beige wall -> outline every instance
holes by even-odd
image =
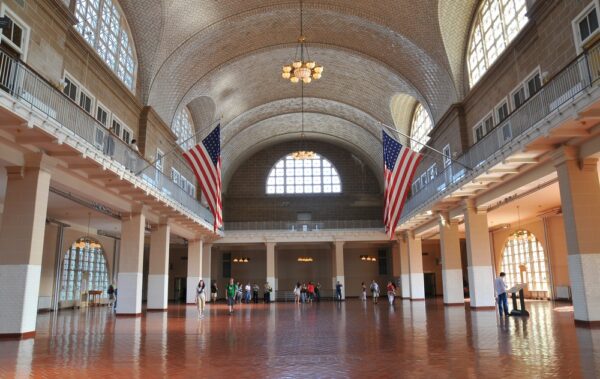
[[[361,290],[361,283],[365,282],[367,289],[367,295],[370,296],[369,285],[373,279],[378,283],[383,291],[388,281],[394,281],[393,272],[393,265],[391,251],[391,246],[388,250],[387,255],[387,259],[388,275],[379,275],[379,262],[369,262],[360,260],[360,255],[368,255],[378,257],[378,250],[386,247],[354,247],[350,246],[344,248],[345,291],[345,297],[356,297],[360,296]]]

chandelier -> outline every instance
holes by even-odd
[[[532,242],[535,238],[532,234],[527,231],[528,230],[521,229],[520,210],[520,208],[517,204],[518,222],[518,229],[513,235],[517,238],[515,239]]]
[[[305,44],[306,38],[303,34],[303,12],[302,1],[300,1],[300,36],[298,39],[298,43],[294,60],[291,64],[284,65],[282,69],[282,77],[287,80],[293,83],[297,83],[301,81],[304,85],[312,82],[310,81],[320,79],[323,71],[323,66],[319,65],[314,61],[310,59],[308,48]]]
[[[74,243],[73,242],[72,248],[82,250],[86,249],[91,250],[101,249],[101,245],[96,241],[91,238],[90,237],[91,212],[88,212],[88,217],[87,236],[80,238]]]
[[[313,258],[311,257],[298,257],[297,260],[298,262],[305,263],[309,263],[313,262]]]
[[[304,105],[303,101],[304,97],[304,81],[301,85],[301,133],[300,137],[301,141],[301,148],[297,151],[293,152],[291,155],[294,160],[305,160],[314,159],[316,156],[315,152],[308,150],[304,149]]]
[[[242,257],[238,258],[237,257],[233,259],[234,264],[235,263],[247,263],[251,260],[250,259],[246,257]]]
[[[361,255],[360,258],[362,261],[375,262],[377,259],[374,257],[373,257],[366,255]]]

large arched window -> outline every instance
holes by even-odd
[[[92,290],[103,290],[101,297],[107,297],[106,291],[108,287],[108,271],[103,249],[99,242],[88,238],[81,238],[74,242],[71,246],[65,253],[63,260],[61,280],[60,297],[60,301],[68,301],[79,300],[82,292],[86,292]]]
[[[411,127],[411,149],[416,151],[420,151],[429,140],[429,134],[433,127],[432,121],[426,109],[419,103],[416,107],[413,115]]]
[[[269,174],[266,185],[266,194],[293,194],[316,193],[341,193],[341,182],[337,171],[333,165],[326,159],[317,154],[309,159],[294,159],[291,153],[274,165]]]
[[[174,120],[171,128],[177,137],[177,142],[184,150],[188,150],[195,145],[194,130],[191,116],[187,108],[183,108],[177,115]]]
[[[472,26],[468,54],[468,64],[470,83],[471,87],[478,81],[525,25],[528,21],[526,14],[526,0],[482,0]]]
[[[506,283],[511,287],[518,283],[526,283],[528,291],[548,291],[548,280],[545,254],[542,245],[537,239],[535,235],[525,230],[520,230],[510,236],[504,247],[501,267],[501,271],[506,273]]]
[[[134,90],[136,62],[132,44],[131,34],[122,12],[114,0],[77,0],[76,7],[76,16],[79,22],[76,26],[77,30],[84,38],[97,52],[104,61],[116,74],[129,89]]]

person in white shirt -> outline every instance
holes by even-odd
[[[203,318],[204,316],[203,312],[204,312],[205,305],[206,301],[205,284],[203,280],[200,280],[197,287],[197,293],[196,302],[198,309],[198,318]]]
[[[504,315],[507,317],[510,316],[508,309],[507,294],[506,290],[507,286],[504,280],[506,274],[504,272],[500,272],[499,277],[495,279],[494,284],[497,300],[500,317]]]
[[[372,280],[372,282],[370,286],[370,289],[372,293],[373,303],[376,304],[378,303],[379,292],[380,292],[378,283],[375,282],[375,280]]]

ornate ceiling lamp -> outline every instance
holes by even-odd
[[[294,60],[291,64],[283,66],[282,73],[282,77],[289,80],[293,83],[297,83],[301,81],[305,84],[311,83],[311,81],[320,79],[323,71],[323,66],[319,65],[314,61],[310,59],[308,48],[305,44],[306,38],[303,34],[303,11],[302,0],[300,2],[300,36],[298,39],[298,43]]]
[[[312,151],[304,149],[304,103],[303,101],[304,99],[304,81],[301,86],[301,133],[300,137],[301,141],[301,149],[291,154],[294,160],[306,160],[315,158],[316,154]]]

